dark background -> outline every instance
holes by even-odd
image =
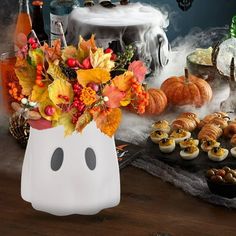
[[[145,0],[140,2],[151,4],[159,7],[164,10],[169,12],[170,21],[170,25],[168,28],[167,35],[170,42],[178,36],[184,36],[193,30],[200,29],[204,30],[213,27],[221,27],[230,24],[232,16],[236,13],[236,0],[194,0],[192,6],[188,11],[184,12],[179,8],[176,0]],[[18,11],[18,0],[2,0],[0,10],[0,46],[5,44],[11,41],[12,33],[14,30],[14,25],[16,20],[16,16]],[[49,30],[49,7],[50,1],[45,1],[44,11],[45,21],[45,26],[48,33]],[[136,2],[138,1],[131,0],[131,2]]]

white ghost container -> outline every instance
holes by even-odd
[[[21,195],[24,200],[30,202],[36,210],[47,212],[56,215],[61,216],[73,214],[90,215],[95,214],[103,209],[113,207],[119,204],[120,200],[120,182],[119,169],[115,147],[114,138],[110,138],[102,133],[92,121],[84,130],[82,134],[74,133],[68,137],[64,137],[64,128],[61,126],[44,130],[37,130],[31,127],[30,135],[23,164],[21,183]]]

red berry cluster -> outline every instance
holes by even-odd
[[[116,61],[117,57],[117,56],[113,51],[111,48],[107,48],[104,52],[106,54],[111,53],[111,59],[112,61]]]
[[[35,38],[31,37],[32,38],[29,38],[28,42],[31,46],[32,50],[33,49],[39,48],[37,47],[39,46]]]
[[[73,107],[77,109],[77,113],[73,115],[72,119],[72,123],[75,124],[77,123],[78,119],[83,113],[85,109],[85,104],[80,100],[81,90],[82,92],[82,87],[79,83],[75,83],[73,86],[74,95],[74,99],[72,104],[72,108]]]
[[[42,64],[38,64],[36,67],[36,80],[35,81],[36,85],[38,85],[40,87],[44,87],[44,83],[42,81],[42,77],[43,65]]]

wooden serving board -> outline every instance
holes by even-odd
[[[187,170],[191,172],[205,171],[210,168],[220,168],[225,166],[229,166],[231,168],[236,168],[236,158],[232,157],[230,153],[231,146],[230,145],[229,140],[227,140],[223,138],[219,139],[219,143],[220,142],[222,147],[227,148],[229,151],[229,155],[224,161],[218,162],[211,161],[208,157],[208,154],[202,151],[199,143],[199,148],[200,152],[198,157],[192,160],[185,160],[180,157],[180,149],[179,145],[177,145],[175,151],[169,154],[162,153],[159,149],[159,145],[152,142],[150,138],[150,136],[147,141],[146,149],[145,151],[150,157],[155,158],[175,167],[175,166]]]

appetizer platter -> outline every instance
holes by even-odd
[[[221,168],[225,166],[229,166],[232,168],[236,168],[236,120],[230,119],[227,113],[223,112],[217,112],[207,115],[201,119],[199,118],[197,114],[190,112],[183,112],[176,117],[173,121],[159,120],[152,124],[150,135],[147,142],[146,151],[154,158],[156,158],[172,166],[177,166],[192,172],[206,170],[210,168]]]

